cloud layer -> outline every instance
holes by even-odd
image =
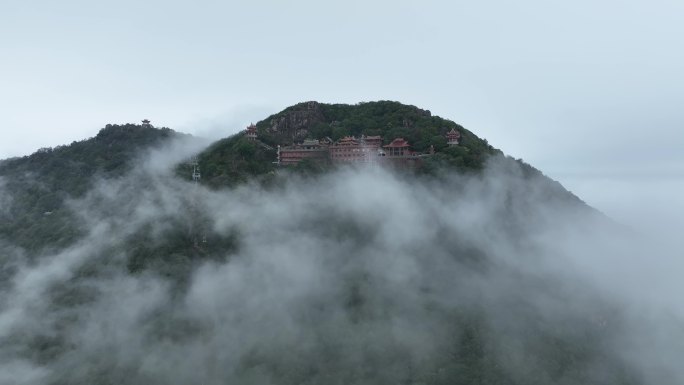
[[[407,177],[380,169],[346,169],[314,179],[285,174],[268,186],[253,184],[230,190],[212,191],[175,178],[170,167],[196,150],[179,147],[154,152],[125,178],[103,181],[83,199],[69,203],[88,234],[71,247],[28,263],[10,243],[3,244],[3,274],[9,277],[0,294],[0,382],[26,384],[124,383],[128,384],[311,383],[437,383],[451,379],[471,380],[476,367],[485,383],[502,377],[513,383],[619,383],[627,378],[648,383],[678,383],[684,376],[676,362],[684,350],[673,336],[681,336],[681,309],[671,275],[658,275],[670,267],[667,246],[627,237],[599,215],[557,195],[557,186],[540,177],[525,178],[516,163],[503,158],[492,161],[482,176],[450,175],[439,180]],[[132,260],[141,261],[142,269],[132,269]],[[653,283],[664,276],[667,284]]]

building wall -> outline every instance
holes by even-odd
[[[328,152],[326,148],[309,149],[299,148],[280,148],[280,164],[286,166],[295,164],[299,162],[304,159],[313,159],[322,161],[326,160],[328,156]]]
[[[377,156],[378,147],[365,145],[353,145],[349,146],[330,146],[330,158],[332,162],[336,163],[345,162],[366,163],[375,162],[378,155]]]
[[[392,147],[384,149],[387,155],[387,156],[394,157],[399,157],[408,156],[410,152],[408,148],[406,147]]]
[[[371,164],[376,165],[385,164],[391,166],[406,167],[416,162],[416,157],[407,146],[397,147],[386,146],[381,148],[382,139],[373,137],[363,138],[359,141],[350,137],[346,137],[337,144],[327,146],[316,143],[306,143],[280,148],[280,164],[284,166],[293,165],[305,159],[314,159],[322,161],[329,160],[334,163],[341,164]],[[382,151],[384,156],[379,156],[379,151]],[[406,142],[399,139],[401,144]]]

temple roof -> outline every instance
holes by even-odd
[[[354,137],[348,136],[341,138],[337,143],[336,145],[347,146],[353,145],[357,145],[359,144],[357,140]]]
[[[387,148],[403,148],[408,147],[410,146],[408,142],[402,138],[396,138],[389,144],[382,147]]]
[[[460,132],[459,132],[453,128],[446,134],[449,136],[456,136],[460,137]]]

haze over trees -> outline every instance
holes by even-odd
[[[0,378],[0,383],[53,384],[267,384],[616,384],[677,383],[684,376],[668,359],[684,349],[668,340],[682,338],[680,319],[648,320],[632,312],[625,298],[610,294],[576,267],[589,260],[600,263],[624,234],[599,213],[530,165],[506,156],[463,127],[418,108],[394,102],[343,104],[300,103],[257,123],[261,145],[237,135],[207,145],[171,129],[109,124],[94,138],[0,162]],[[436,151],[416,170],[340,168],[303,163],[287,170],[274,165],[276,147],[302,139],[328,137],[334,140],[349,135],[376,135],[406,138],[417,152]],[[447,147],[443,135],[454,127],[462,133],[461,146]],[[192,183],[190,157],[197,156],[202,182]],[[669,350],[669,354],[659,361],[633,353]],[[655,324],[670,337],[666,342],[650,332]],[[638,251],[625,242],[625,253]]]

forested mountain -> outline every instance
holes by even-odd
[[[629,345],[622,337],[633,332],[623,320],[621,304],[594,293],[591,283],[572,275],[569,260],[592,250],[591,228],[601,216],[557,183],[522,161],[511,159],[463,127],[418,108],[394,102],[376,102],[348,105],[308,102],[292,106],[257,123],[259,141],[248,141],[241,133],[200,148],[188,136],[144,125],[107,125],[94,138],[0,162],[0,370],[11,383],[44,384],[268,384],[631,384],[648,383],[617,348]],[[291,168],[277,168],[275,148],[309,138],[339,138],[349,135],[382,135],[385,141],[404,136],[417,152],[436,151],[416,170],[354,169],[306,164]],[[203,179],[193,184],[188,159],[196,154]],[[444,135],[453,128],[461,133],[461,145],[448,147]]]
[[[66,246],[80,235],[81,231],[75,223],[70,212],[64,209],[64,200],[82,197],[99,178],[120,177],[130,170],[142,150],[155,146],[181,135],[167,128],[160,129],[131,124],[124,125],[108,125],[92,138],[53,148],[43,148],[30,155],[18,158],[8,159],[0,162],[0,176],[4,193],[12,197],[11,202],[0,213],[3,219],[0,223],[0,236],[27,250],[35,251],[47,246]]]
[[[200,154],[199,160],[204,182],[211,186],[216,187],[239,184],[256,175],[268,174],[275,171],[276,147],[291,145],[306,139],[328,138],[334,141],[346,136],[382,136],[385,144],[398,137],[406,138],[414,151],[425,154],[432,148],[436,154],[424,159],[419,174],[434,174],[445,170],[449,172],[474,173],[481,171],[490,156],[503,155],[502,151],[493,147],[484,139],[478,137],[470,131],[452,121],[432,115],[430,111],[392,101],[365,102],[353,105],[347,104],[328,104],[311,101],[291,106],[256,123],[259,139],[270,148],[251,142],[240,134],[218,141]],[[461,136],[459,146],[448,146],[445,134],[453,129],[457,129]],[[542,177],[541,172],[528,164],[518,160],[525,177]],[[567,195],[568,199],[577,199],[558,184],[553,182],[558,196]],[[317,168],[306,161],[302,168]],[[189,174],[186,167],[183,172]]]

